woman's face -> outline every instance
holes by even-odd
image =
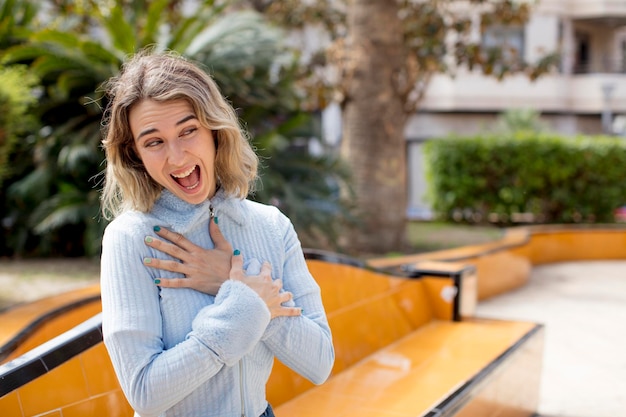
[[[151,178],[183,200],[192,204],[198,204],[214,196],[216,188],[216,181],[214,169],[216,150],[212,132],[200,124],[191,105],[184,100],[178,100],[167,102],[158,102],[148,99],[140,102],[132,107],[129,113],[129,120],[136,150]]]

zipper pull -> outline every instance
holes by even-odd
[[[215,214],[214,209],[211,203],[209,208],[210,216],[211,219],[215,217]]]

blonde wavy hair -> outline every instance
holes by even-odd
[[[137,153],[129,122],[129,113],[133,106],[146,99],[162,102],[184,99],[191,105],[200,123],[212,131],[216,144],[215,174],[218,185],[229,195],[244,199],[252,190],[257,178],[258,158],[239,122],[235,111],[222,95],[212,77],[196,64],[171,51],[158,53],[145,50],[131,57],[122,67],[120,73],[104,83],[104,90],[109,100],[102,122],[104,138],[102,142],[106,157],[105,179],[101,197],[103,217],[110,219],[127,210],[150,211],[163,188],[150,177]]]

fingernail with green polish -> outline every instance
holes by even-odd
[[[239,254],[241,253],[240,250],[236,249],[235,249],[233,253],[235,256],[241,255]]]
[[[218,224],[218,218],[216,215],[213,219],[215,224]]]
[[[147,243],[151,243],[153,240],[154,239],[150,236],[146,236],[145,238],[145,242]]]
[[[146,264],[150,264],[152,260],[152,258],[147,257],[143,259],[143,262]]]
[[[154,279],[154,283],[158,285],[159,283],[160,285],[161,280],[159,279]]]
[[[159,232],[161,230],[160,226],[154,226],[153,229],[155,232]]]

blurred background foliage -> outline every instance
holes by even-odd
[[[256,199],[278,205],[294,222],[305,244],[322,236],[328,237],[326,243],[332,247],[339,223],[350,220],[348,206],[339,199],[338,188],[346,184],[348,170],[332,155],[315,156],[301,150],[309,138],[319,133],[314,115],[300,111],[301,92],[294,85],[301,69],[297,64],[297,54],[284,44],[284,34],[251,9],[225,11],[229,1],[200,0],[192,10],[184,7],[185,1],[38,1],[6,0],[0,2],[0,55],[6,71],[0,72],[0,84],[9,86],[15,90],[0,90],[0,106],[11,108],[0,122],[2,181],[0,185],[2,236],[1,256],[99,256],[101,234],[107,223],[99,216],[99,191],[103,167],[103,153],[100,147],[100,118],[106,103],[99,85],[118,71],[125,57],[146,46],[161,50],[171,49],[205,65],[239,113],[262,159],[262,183]],[[313,216],[305,214],[307,202],[324,206]],[[14,80],[17,68],[29,68],[19,84]],[[28,115],[32,121],[27,128],[21,121],[20,115]]]
[[[331,100],[350,106],[356,102],[349,92],[360,91],[372,81],[365,77],[355,86],[354,48],[350,47],[350,8],[341,0],[42,0],[0,0],[0,256],[99,256],[101,235],[107,223],[99,215],[99,192],[104,168],[100,120],[106,101],[99,86],[116,73],[127,56],[144,47],[175,50],[205,66],[237,110],[262,160],[262,178],[254,199],[276,205],[291,218],[305,246],[341,251],[340,241],[356,247],[355,230],[377,250],[399,250],[384,244],[383,236],[404,234],[406,227],[405,206],[400,199],[382,197],[390,187],[387,182],[377,182],[374,170],[358,173],[332,149],[310,152],[312,138],[321,138],[320,111]],[[470,212],[511,214],[515,211],[545,212],[542,221],[605,219],[605,215],[573,201],[574,194],[564,172],[570,169],[601,169],[598,155],[618,153],[615,147],[599,148],[582,140],[569,144],[544,132],[532,111],[505,114],[495,129],[478,138],[433,140],[429,154],[434,208],[444,219],[471,218]],[[357,159],[367,154],[381,159],[381,146],[406,159],[401,119],[393,133],[378,131],[385,109],[391,105],[406,117],[416,109],[433,73],[452,73],[461,66],[475,68],[498,79],[519,72],[533,79],[549,70],[559,56],[553,53],[530,65],[505,50],[462,41],[471,24],[470,19],[450,13],[447,0],[400,1],[376,4],[391,8],[401,30],[402,81],[387,103],[377,99],[376,108],[358,116],[358,122],[369,126],[365,140],[350,147],[348,154]],[[480,26],[518,24],[528,19],[529,2],[493,2],[481,12]],[[328,47],[310,55],[291,41],[305,26],[327,36]],[[599,185],[596,173],[613,175],[605,165],[600,171],[585,171],[583,178]],[[356,217],[356,206],[373,208],[374,219]],[[611,204],[623,195],[611,182]],[[448,32],[459,35],[453,46],[446,42]],[[506,167],[493,163],[507,151]],[[553,165],[537,168],[546,154]],[[393,186],[406,193],[406,185],[400,180]],[[344,129],[342,141],[347,144],[351,129]],[[374,20],[375,28],[360,30],[367,34],[382,27]],[[470,4],[483,7],[483,0],[470,0]],[[496,224],[507,224],[510,218],[501,217]],[[572,161],[591,164],[572,168]],[[556,175],[560,180],[545,180]]]

